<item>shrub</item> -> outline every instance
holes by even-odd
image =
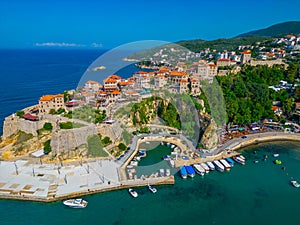
[[[118,147],[121,151],[125,151],[127,147],[125,144],[121,143],[118,145]]]
[[[52,149],[51,150],[51,145],[50,144],[51,140],[47,140],[44,144],[44,154],[46,154],[50,153]]]
[[[103,145],[106,146],[112,143],[111,139],[110,138],[106,136],[106,138],[105,136],[102,140]]]
[[[43,127],[44,130],[50,131],[54,128],[53,127],[51,123],[48,123],[46,122]]]
[[[25,113],[25,112],[21,110],[17,110],[19,111],[16,111],[16,115],[20,118],[22,118]]]

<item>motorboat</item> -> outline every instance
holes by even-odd
[[[272,155],[275,157],[275,158],[280,156],[279,155],[278,153]]]
[[[221,163],[217,160],[213,161],[214,165],[215,163],[216,169],[220,172],[224,172],[225,167],[224,167],[222,163]]]
[[[180,169],[180,173],[182,178],[185,179],[187,178],[187,172],[185,166],[181,166]]]
[[[185,166],[188,176],[192,178],[195,176],[195,172],[192,166],[188,165],[189,166]]]
[[[299,188],[300,186],[300,185],[296,180],[292,180],[290,181],[293,186],[297,188]]]
[[[169,162],[170,165],[173,169],[175,166],[175,161],[172,159],[170,159]]]
[[[211,162],[207,162],[205,163],[209,166],[210,170],[215,170],[215,167],[213,163]]]
[[[154,186],[148,185],[148,189],[153,193],[156,193],[157,191],[157,190]]]
[[[230,164],[224,159],[220,159],[219,161],[223,164],[226,170],[229,171],[231,168]]]
[[[160,169],[159,172],[161,177],[162,175],[162,178],[165,174],[165,173],[164,169]]]
[[[128,190],[129,192],[132,196],[133,197],[135,198],[138,197],[138,193],[133,189],[131,188]]]
[[[195,164],[192,166],[196,169],[195,170],[199,175],[204,176],[205,172],[206,172],[204,168],[199,164]]]
[[[63,204],[72,208],[85,208],[87,206],[88,202],[82,199],[67,199],[69,200],[65,200],[64,199]]]
[[[209,174],[210,169],[206,163],[202,162],[201,164],[200,162],[201,167],[203,167],[203,168],[207,174],[208,172]]]
[[[171,173],[170,169],[166,169],[165,172],[165,176],[170,176],[171,174]]]
[[[229,164],[232,168],[234,165],[234,160],[230,158],[226,158],[226,160]]]
[[[237,162],[243,165],[245,165],[245,160],[239,156],[233,156],[232,159]]]

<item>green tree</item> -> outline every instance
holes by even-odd
[[[103,145],[106,146],[112,143],[111,139],[107,136],[103,138],[102,141]]]
[[[125,151],[127,147],[124,143],[120,143],[118,146],[118,147],[121,151]]]
[[[49,114],[53,114],[52,115],[56,114],[56,110],[52,108],[51,110],[50,108]]]
[[[53,128],[52,124],[47,122],[45,123],[44,124],[43,128],[48,131],[51,131]]]

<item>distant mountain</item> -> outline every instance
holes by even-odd
[[[292,34],[299,35],[300,33],[300,21],[289,21],[291,22],[286,22],[273,25],[267,28],[253,31],[246,33],[238,35],[237,37],[243,37],[256,36],[275,37],[284,36],[288,34]]]

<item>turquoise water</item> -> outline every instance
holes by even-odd
[[[300,143],[280,142],[273,144],[265,144],[254,146],[243,152],[247,159],[246,166],[237,165],[229,172],[220,173],[215,171],[203,177],[197,176],[183,180],[176,174],[176,185],[157,187],[158,192],[153,194],[145,188],[136,188],[140,196],[136,199],[132,198],[126,190],[98,194],[84,197],[89,203],[88,207],[84,209],[73,209],[63,206],[61,202],[49,203],[51,204],[0,200],[0,211],[1,225],[12,224],[50,225],[57,224],[86,224],[124,225],[137,224],[147,225],[170,224],[177,225],[187,224],[196,225],[220,224],[224,225],[247,224],[251,225],[270,224],[275,225],[283,224],[288,225],[299,224],[300,216],[299,212],[300,190],[293,187],[288,183],[291,176],[300,181]],[[154,150],[148,152],[147,157],[155,162],[164,154]],[[278,159],[282,160],[283,165],[275,165],[272,161],[276,158],[272,156],[275,152],[280,154]],[[268,154],[269,158],[265,163],[262,159],[264,154]],[[260,162],[256,164],[251,161],[256,159]],[[282,171],[282,166],[286,166],[286,171]],[[255,149],[257,154],[252,154]]]

